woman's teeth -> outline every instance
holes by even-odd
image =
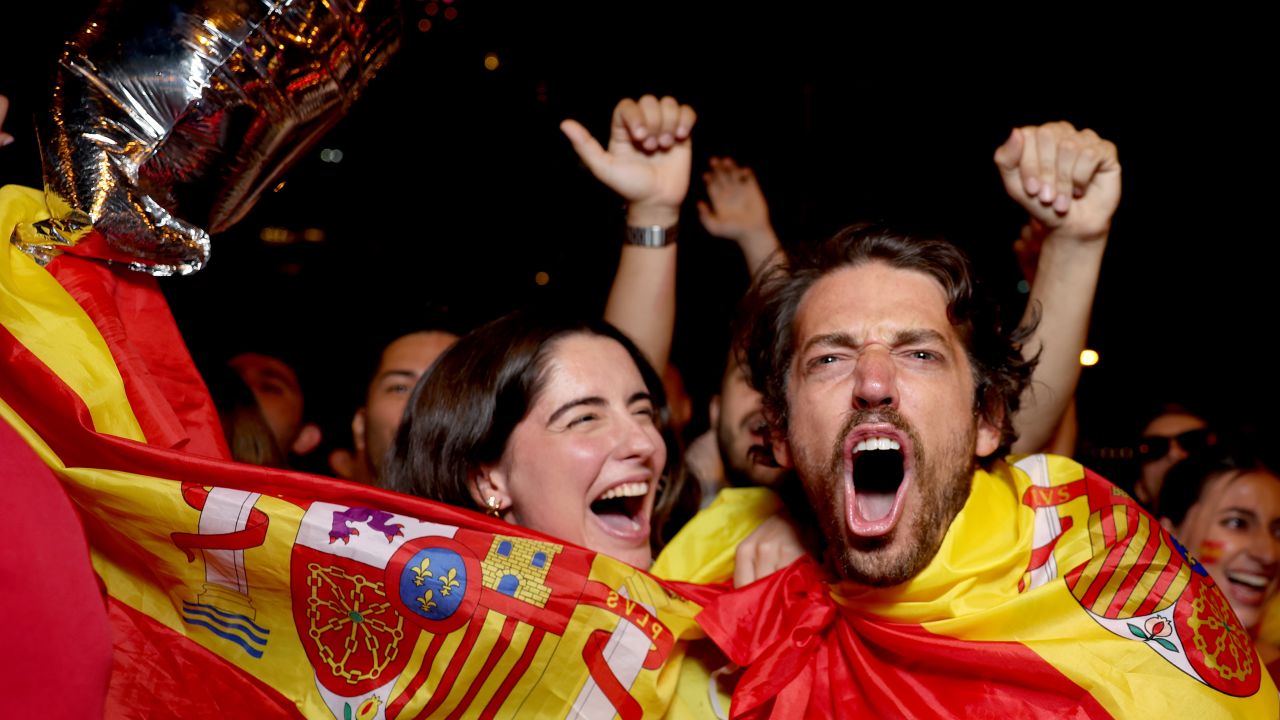
[[[1272,580],[1269,576],[1238,572],[1232,572],[1227,575],[1229,580],[1235,583],[1241,584],[1257,590],[1265,590]]]
[[[625,483],[610,489],[600,496],[597,500],[606,500],[621,497],[634,497],[644,495],[648,492],[649,484],[646,482],[637,482]]]

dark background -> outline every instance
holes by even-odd
[[[161,281],[192,349],[207,363],[247,348],[284,355],[304,373],[309,413],[325,421],[337,442],[362,393],[370,365],[388,334],[442,322],[459,330],[524,304],[547,303],[602,309],[620,243],[621,203],[590,177],[556,127],[565,116],[577,118],[602,137],[615,101],[644,93],[671,94],[696,107],[695,178],[712,155],[730,155],[757,169],[784,245],[815,239],[860,218],[884,218],[942,232],[969,250],[1012,317],[1020,313],[1019,273],[1010,246],[1022,223],[1021,211],[1004,194],[990,157],[1012,126],[1065,118],[1118,143],[1124,174],[1124,195],[1106,258],[1089,341],[1102,362],[1085,370],[1078,395],[1085,449],[1131,440],[1148,405],[1167,400],[1187,402],[1227,424],[1269,427],[1280,390],[1274,365],[1275,151],[1275,43],[1263,42],[1258,18],[1214,16],[1149,18],[1125,25],[1112,18],[1009,15],[893,18],[786,5],[602,4],[405,0],[406,31],[403,49],[344,120],[240,225],[215,239],[212,260],[198,275]],[[735,247],[702,233],[690,200],[680,240],[679,320],[674,356],[700,408],[718,383],[730,313],[747,280]],[[78,1],[6,16],[0,53],[0,90],[14,100],[7,126],[20,140],[0,153],[0,179],[38,186],[38,162],[29,119],[46,105],[48,69],[60,43],[86,15],[92,3]],[[294,242],[264,243],[265,227],[284,228]],[[321,161],[323,149],[341,149],[341,163]],[[321,242],[301,239],[308,228],[320,230]],[[485,69],[487,53],[497,54],[498,68]]]

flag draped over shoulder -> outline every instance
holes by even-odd
[[[664,713],[675,690],[685,639],[702,636],[693,619],[700,607],[669,586],[619,561],[467,511],[356,484],[230,462],[215,412],[153,279],[64,255],[44,269],[7,243],[0,251],[0,414],[6,426],[4,452],[25,452],[71,499],[105,589],[115,656],[106,706],[110,717],[332,717],[350,719],[441,717],[642,717]],[[47,218],[40,192],[12,186],[0,189],[0,237],[8,238],[18,224]],[[66,613],[98,601],[98,590],[83,578],[77,596],[64,598]]]
[[[972,493],[931,564],[912,581],[885,589],[834,583],[813,562],[802,562],[762,581],[709,601],[698,621],[737,664],[749,666],[733,695],[733,717],[1077,717],[1271,718],[1280,712],[1276,690],[1247,634],[1200,564],[1124,493],[1068,459],[1035,454],[975,475]]]

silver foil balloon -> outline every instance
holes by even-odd
[[[50,221],[19,227],[11,240],[44,263],[60,252],[72,252],[158,275],[185,274],[201,269],[209,257],[209,237],[240,220],[264,191],[340,118],[369,80],[398,47],[402,24],[397,0],[104,0],[88,23],[67,43],[58,65],[51,110],[38,124]],[[106,245],[89,233],[97,229]]]

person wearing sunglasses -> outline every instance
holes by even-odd
[[[1134,487],[1134,496],[1143,506],[1150,509],[1155,505],[1167,472],[1178,462],[1190,456],[1197,455],[1217,443],[1217,437],[1206,420],[1184,407],[1177,405],[1165,405],[1144,427],[1135,450],[1135,456],[1141,465],[1140,475]]]

